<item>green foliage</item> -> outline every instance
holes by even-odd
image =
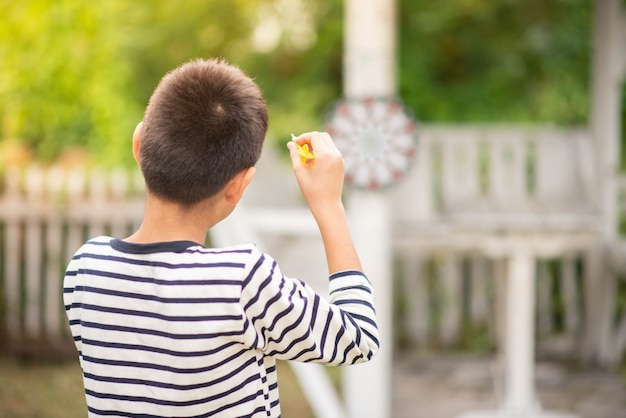
[[[444,0],[436,2],[415,2],[411,0],[401,0],[400,40],[400,92],[419,117],[429,121],[501,121],[554,122],[562,124],[585,123],[589,108],[590,2],[583,0],[563,0],[546,2],[541,0],[516,1],[464,0]]]
[[[47,160],[57,157],[63,147],[87,146],[99,154],[99,158],[115,161],[121,155],[118,151],[128,140],[128,132],[138,113],[138,105],[127,99],[125,92],[130,68],[126,62],[119,60],[118,49],[124,33],[118,29],[124,24],[118,2],[103,2],[94,7],[89,2],[73,1],[36,1],[16,2],[4,0],[0,4],[0,60],[3,64],[0,73],[0,129],[3,138],[17,138],[36,149],[38,157]]]
[[[250,73],[254,74],[264,92],[270,112],[270,134],[282,143],[288,141],[291,133],[298,133],[320,129],[323,114],[330,104],[341,96],[341,83],[343,12],[343,2],[339,0],[325,0],[317,2],[303,2],[309,15],[310,35],[287,29],[275,49],[267,52],[255,52],[246,58],[243,65]],[[301,36],[310,38],[307,42],[299,44],[295,41]],[[289,23],[288,27],[302,25],[301,21],[297,20]],[[289,16],[284,13],[280,20],[289,20]],[[279,13],[280,7],[274,7],[273,12]],[[276,1],[277,6],[282,2]]]
[[[74,147],[87,147],[96,163],[131,164],[129,139],[156,84],[165,72],[194,57],[218,56],[238,65],[255,78],[265,93],[270,113],[270,136],[284,143],[291,134],[319,128],[326,108],[341,95],[343,1],[255,0],[187,0],[183,2],[136,0],[108,0],[102,3],[78,0],[0,0],[0,142],[14,140],[33,148],[37,159],[52,161]],[[399,69],[399,93],[421,121],[510,121],[586,123],[589,105],[590,3],[584,0],[528,1],[444,0],[436,2],[398,1]]]
[[[131,163],[129,144],[133,128],[138,121],[152,91],[165,72],[192,58],[209,56],[222,57],[240,66],[256,78],[266,94],[272,119],[271,134],[287,139],[289,134],[319,127],[319,113],[339,92],[340,68],[341,9],[339,0],[328,0],[317,4],[295,3],[298,7],[288,7],[290,3],[278,1],[260,3],[250,0],[223,1],[213,0],[189,0],[184,3],[140,0],[110,0],[103,2],[29,0],[22,2],[0,0],[0,109],[0,140],[16,139],[35,150],[37,158],[48,161],[58,158],[65,151],[75,146],[87,147],[98,164]],[[274,24],[280,29],[268,51],[254,45],[254,35],[266,17],[280,17]]]

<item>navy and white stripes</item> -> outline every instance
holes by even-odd
[[[251,244],[219,249],[208,249],[191,242],[176,242],[153,244],[133,244],[107,237],[99,237],[86,243],[74,256],[67,269],[64,285],[64,300],[70,326],[81,361],[89,416],[149,417],[280,417],[275,360],[281,359],[337,365],[352,364],[370,360],[379,346],[372,289],[366,277],[358,271],[346,271],[331,275],[329,282],[329,300],[322,298],[305,283],[284,276],[275,261]]]

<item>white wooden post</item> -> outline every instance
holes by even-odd
[[[591,128],[594,141],[596,145],[597,170],[601,196],[601,204],[604,211],[604,233],[608,239],[614,238],[617,233],[616,195],[615,190],[620,151],[619,142],[621,121],[620,108],[620,100],[621,82],[624,77],[624,42],[626,38],[623,27],[625,18],[621,0],[595,0],[594,5],[593,37],[592,99],[591,120]]]
[[[617,175],[619,168],[621,117],[621,103],[620,98],[621,84],[626,72],[626,54],[624,46],[626,39],[626,14],[621,0],[594,0],[592,89],[591,130],[595,146],[596,164],[596,181],[599,186],[597,199],[603,217],[602,240],[598,243],[599,248],[594,252],[595,256],[601,256],[602,248],[617,239]],[[591,292],[587,294],[589,309],[585,324],[586,330],[584,351],[587,357],[596,357],[602,363],[611,363],[616,361],[612,348],[611,315],[607,298],[614,297],[610,288],[606,270],[599,261],[592,261],[597,268],[591,276],[585,279],[594,281],[585,285]]]
[[[504,398],[502,404],[496,410],[471,412],[463,414],[459,418],[574,418],[574,415],[542,411],[540,406],[535,397],[534,387],[534,329],[535,283],[534,266],[535,256],[532,252],[532,243],[525,244],[522,242],[504,250],[509,254],[507,264],[507,288],[505,354],[503,364],[505,369],[504,384]]]
[[[343,389],[349,418],[386,418],[391,416],[391,365],[393,349],[392,344],[392,312],[391,305],[392,295],[391,254],[391,230],[388,200],[385,196],[366,191],[353,191],[350,195],[350,219],[353,236],[364,270],[374,285],[377,316],[381,339],[381,347],[375,358],[367,363],[348,367],[343,370]]]
[[[507,296],[506,319],[507,328],[505,369],[506,367],[504,410],[526,417],[538,409],[534,395],[534,281],[534,261],[532,255],[522,249],[512,255],[508,262],[508,275],[509,279]]]
[[[387,196],[382,192],[360,191],[351,191],[348,201],[348,209],[354,241],[361,258],[363,266],[375,289],[377,314],[381,335],[381,350],[371,362],[346,368],[343,374],[343,386],[348,414],[350,418],[388,418],[391,413],[391,359],[392,355],[391,320],[391,236],[390,213]],[[369,97],[388,97],[395,93],[395,2],[391,0],[345,0],[344,62],[344,94],[347,99],[359,99]]]
[[[344,73],[343,85],[344,95],[348,98],[379,97],[386,97],[394,93],[396,84],[395,59],[395,0],[345,0],[344,59],[343,63]]]

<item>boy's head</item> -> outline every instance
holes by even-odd
[[[138,159],[149,191],[160,198],[186,206],[191,206],[216,194],[238,173],[247,168],[254,166],[259,159],[268,124],[266,105],[259,87],[239,69],[219,60],[202,60],[198,59],[187,63],[165,75],[151,96],[141,127]]]

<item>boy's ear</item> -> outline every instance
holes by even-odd
[[[135,160],[139,165],[140,161],[139,154],[141,139],[141,128],[143,123],[141,120],[137,125],[134,131],[133,136],[132,145],[133,155]]]
[[[228,203],[233,206],[237,205],[244,192],[246,188],[249,184],[254,176],[256,170],[255,167],[248,167],[240,172],[232,178],[226,186],[224,190],[224,195]]]

